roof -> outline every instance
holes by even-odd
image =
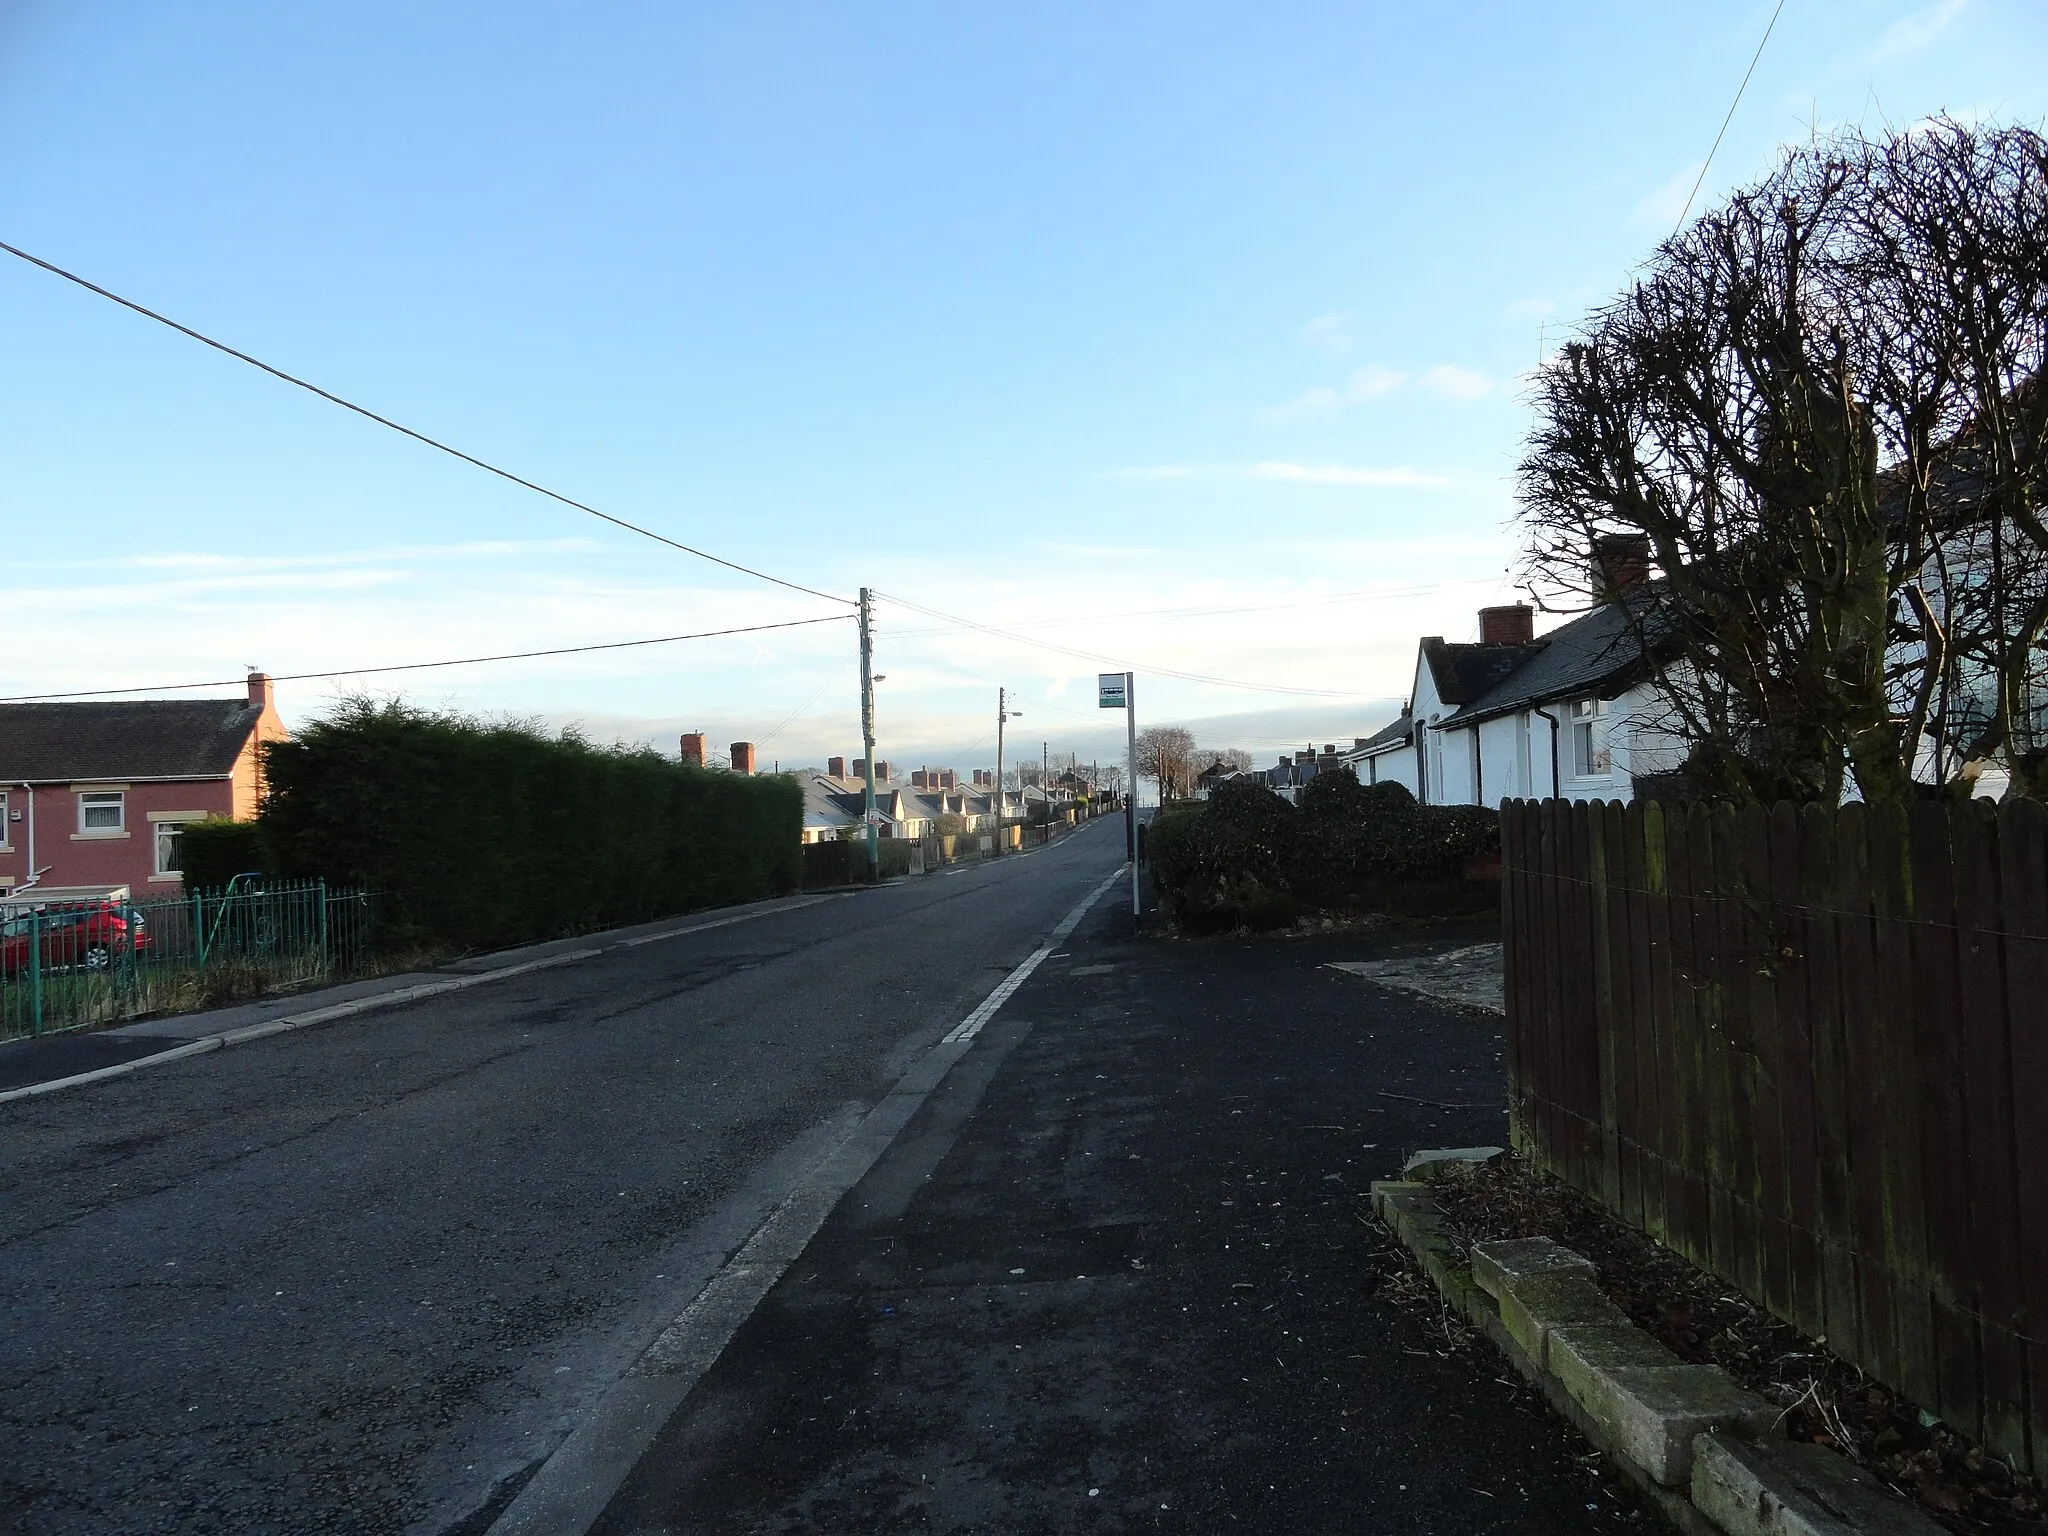
[[[255,732],[262,711],[242,698],[226,699],[0,704],[0,781],[45,783],[97,780],[198,779],[228,777]]]
[[[1480,697],[1540,651],[1550,637],[1527,644],[1499,645],[1447,642],[1435,635],[1421,639],[1420,648],[1439,698],[1446,704],[1462,705]]]
[[[1342,755],[1348,759],[1357,759],[1379,755],[1384,752],[1412,744],[1414,724],[1412,712],[1404,709],[1396,719]]]
[[[1548,701],[1598,694],[1613,697],[1642,674],[1643,646],[1627,604],[1612,601],[1545,635],[1531,658],[1441,722],[1439,728],[1466,725]],[[1643,600],[1637,599],[1634,606],[1645,607]]]

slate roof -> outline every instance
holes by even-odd
[[[262,712],[242,698],[226,699],[0,704],[0,783],[226,778],[256,730]]]
[[[1545,645],[1544,639],[1526,645],[1492,645],[1468,643],[1449,643],[1438,636],[1423,637],[1420,647],[1439,697],[1446,704],[1463,705],[1480,697],[1521,666]]]
[[[1414,724],[1412,712],[1404,709],[1398,718],[1342,755],[1347,758],[1360,758],[1374,756],[1384,751],[1412,743]]]
[[[1644,648],[1625,605],[1608,602],[1544,636],[1535,647],[1512,648],[1532,651],[1530,658],[1438,724],[1440,728],[1466,725],[1552,700],[1597,695],[1612,698],[1643,675]],[[1643,628],[1654,631],[1658,616],[1653,610]],[[1639,608],[1651,600],[1648,596],[1633,600]]]

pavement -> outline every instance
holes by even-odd
[[[1133,936],[1128,917],[1104,905],[1018,990],[965,1060],[831,1216],[667,1425],[596,1525],[602,1536],[713,1532],[1591,1532],[1644,1529],[1641,1509],[1588,1471],[1585,1445],[1490,1356],[1449,1351],[1430,1323],[1378,1294],[1405,1266],[1397,1245],[1363,1219],[1370,1180],[1398,1175],[1405,1150],[1504,1139],[1500,1021],[1336,973],[1331,960],[1417,958],[1484,938],[1473,926],[1318,939],[1199,943]]]
[[[1585,1449],[1527,1393],[1378,1294],[1402,1260],[1363,1216],[1365,1189],[1415,1147],[1501,1140],[1500,1022],[1330,969],[1487,942],[1476,927],[1203,945],[1135,933],[1116,882],[1063,940],[1047,938],[1121,863],[1121,823],[1104,821],[1029,855],[679,933],[571,941],[601,954],[0,1107],[0,1532],[507,1532],[629,1384],[680,1335],[698,1338],[703,1358],[590,1504],[600,1531],[1637,1530],[1641,1520],[1580,1462]],[[722,1283],[760,1276],[720,1332],[688,1334]],[[789,1240],[772,1266],[746,1263],[778,1229]]]

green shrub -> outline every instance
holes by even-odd
[[[184,884],[188,890],[216,890],[226,886],[237,875],[252,872],[268,872],[269,864],[261,824],[211,816],[204,820],[184,825],[179,834],[179,855]]]
[[[554,739],[523,725],[493,725],[391,703],[352,702],[293,739],[266,747],[268,793],[259,820],[274,873],[368,887],[384,896],[384,932],[398,942],[488,949],[793,891],[800,881],[801,790],[791,777],[732,775],[668,761],[650,751],[596,747],[571,732]]]
[[[1321,774],[1304,787],[1297,807],[1257,783],[1229,782],[1218,785],[1207,803],[1169,808],[1156,816],[1148,834],[1148,855],[1162,904],[1181,927],[1195,932],[1282,926],[1308,909],[1436,911],[1475,907],[1490,898],[1490,888],[1464,878],[1468,863],[1499,851],[1498,815],[1489,808],[1423,806],[1400,784],[1361,785],[1349,773]]]

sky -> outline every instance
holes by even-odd
[[[1474,638],[1478,607],[1515,597],[1514,466],[1529,427],[1526,376],[1589,309],[1616,293],[1679,217],[1776,3],[1369,5],[666,5],[182,0],[178,6],[0,0],[0,239],[568,498],[828,596],[761,582],[640,538],[378,427],[4,254],[0,263],[0,696],[360,669],[841,616],[860,587],[875,589],[878,756],[897,764],[989,765],[999,686],[1012,698],[1009,750],[1115,757],[1124,720],[1094,708],[1098,670],[1137,670],[1137,715],[1258,756],[1378,729],[1406,694],[1418,635]],[[681,730],[758,743],[764,767],[859,755],[855,627],[844,618],[802,627],[577,656],[280,684],[291,724],[358,692],[674,749]],[[2048,9],[2035,0],[1787,0],[1699,191],[1702,205],[1765,172],[1782,146],[1843,125],[1896,129],[1935,113],[2039,125],[2048,115]]]

